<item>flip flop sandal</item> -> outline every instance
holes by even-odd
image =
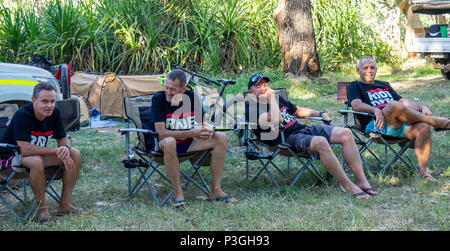
[[[367,194],[372,196],[376,196],[377,195],[376,191],[371,188],[366,188],[361,190],[363,191],[363,192]]]
[[[364,192],[362,192],[360,193],[352,194],[352,197],[359,199],[368,199],[372,197],[367,198],[363,198],[363,196],[365,196],[369,195]]]
[[[425,175],[418,177],[421,178],[431,182],[438,182],[438,179],[437,179],[430,175]]]
[[[181,200],[177,201],[173,201],[175,202],[171,205],[175,208],[180,208],[184,207],[186,203],[185,204],[185,200]]]
[[[77,208],[73,211],[66,211],[62,212],[60,211],[55,214],[55,216],[62,217],[60,216],[71,215],[85,215],[88,213],[81,208]]]
[[[55,225],[57,223],[50,217],[36,217],[35,220],[37,222],[40,224],[44,225],[51,226]]]
[[[223,196],[212,200],[219,202],[230,203],[234,203],[234,204],[238,203],[238,200],[237,200],[231,196],[227,195],[225,196]],[[210,199],[206,200],[209,201],[213,201]]]

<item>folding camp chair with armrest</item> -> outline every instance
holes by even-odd
[[[338,98],[345,102],[345,110],[339,110],[339,112],[344,118],[344,126],[350,129],[354,135],[356,144],[362,146],[359,150],[363,164],[369,173],[373,173],[370,168],[364,155],[366,151],[377,160],[379,164],[384,166],[376,173],[376,177],[378,177],[384,173],[386,169],[393,165],[399,159],[409,167],[415,169],[417,172],[417,168],[408,155],[406,151],[410,148],[414,149],[414,140],[409,140],[409,139],[383,135],[377,132],[366,134],[364,128],[361,128],[361,124],[356,116],[357,114],[361,115],[368,116],[374,119],[374,115],[370,113],[353,111],[347,100],[348,87],[350,83],[346,82],[338,82]],[[385,162],[382,161],[373,150],[368,147],[374,142],[385,146]],[[389,149],[394,155],[388,162],[388,153]],[[353,117],[353,124],[350,124],[349,117],[350,113]],[[397,151],[393,146],[398,144],[401,147]],[[407,158],[408,162],[403,158],[403,154]],[[361,139],[363,135],[367,140]],[[339,86],[343,86],[340,89]]]
[[[260,141],[252,132],[249,127],[256,126],[256,124],[245,120],[245,123],[241,123],[244,128],[244,144],[246,147],[246,178],[249,179],[249,160],[258,160],[262,166],[253,177],[252,181],[256,180],[264,170],[277,188],[280,189],[280,186],[268,168],[270,164],[282,175],[288,178],[290,175],[290,158],[294,157],[302,166],[290,184],[289,188],[292,188],[297,182],[306,170],[311,171],[313,175],[319,179],[322,183],[327,184],[327,182],[322,178],[320,173],[314,165],[315,160],[319,159],[318,156],[294,149],[290,145],[285,142],[284,129],[283,125],[274,126],[272,130],[279,129],[281,136],[281,144],[270,146]],[[287,157],[287,173],[284,172],[272,161],[279,155]],[[274,89],[278,94],[288,100],[286,91],[283,87],[279,89]],[[323,122],[328,124],[332,121],[317,117],[309,117],[308,119],[324,121]],[[268,149],[271,153],[269,154],[261,152],[263,147]],[[245,92],[244,96],[248,94]],[[263,161],[265,158],[266,162]]]
[[[125,146],[128,158],[123,161],[124,167],[128,169],[128,196],[136,194],[143,186],[147,187],[153,198],[158,205],[164,205],[172,195],[174,191],[172,189],[165,197],[161,195],[162,199],[158,198],[158,192],[155,188],[158,184],[151,180],[152,175],[157,174],[164,180],[170,184],[169,178],[159,169],[160,165],[164,165],[164,154],[158,150],[158,134],[148,129],[152,95],[142,95],[144,96],[130,97],[124,99],[125,112],[127,117],[125,127],[119,130],[125,137]],[[202,151],[188,152],[177,155],[180,164],[188,159],[191,163],[191,168],[187,171],[183,171],[180,167],[181,179],[182,184],[185,180],[185,185],[192,183],[208,196],[210,191],[208,186],[199,171],[202,166],[210,166],[211,154],[212,149]],[[154,141],[155,148],[153,152],[146,148],[146,139]],[[131,133],[137,133],[138,144],[134,146],[131,142]],[[132,169],[138,169],[137,178],[132,176]],[[130,128],[130,121],[134,124],[135,128]],[[195,176],[199,179],[201,184],[194,180]]]

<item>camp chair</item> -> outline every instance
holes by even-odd
[[[367,171],[373,174],[364,155],[365,152],[374,157],[382,167],[379,171],[375,173],[377,178],[384,173],[386,169],[392,166],[399,159],[410,168],[414,168],[417,172],[417,168],[408,155],[407,150],[411,148],[414,149],[414,140],[409,140],[405,138],[394,137],[385,135],[375,132],[366,134],[361,126],[359,121],[356,116],[356,114],[364,115],[373,118],[375,118],[373,114],[369,113],[353,111],[350,104],[348,102],[347,91],[350,83],[346,82],[338,82],[338,101],[343,101],[345,104],[345,109],[338,112],[343,115],[345,127],[351,129],[355,138],[355,143],[360,146],[359,150],[362,162]],[[385,161],[382,161],[380,158],[370,147],[373,142],[384,146]],[[389,160],[388,154],[389,150],[395,155]],[[351,124],[349,117],[351,113],[353,116],[353,123]],[[397,151],[393,146],[397,145],[401,148]],[[407,162],[404,157],[408,160]]]
[[[123,161],[124,167],[128,169],[128,196],[136,194],[143,186],[147,187],[153,198],[158,205],[164,205],[174,192],[172,189],[165,197],[158,198],[158,191],[154,188],[159,185],[155,180],[151,180],[152,175],[157,174],[164,180],[170,184],[170,181],[166,175],[159,170],[160,165],[164,165],[164,156],[162,152],[158,151],[158,140],[157,133],[147,129],[149,125],[149,120],[152,95],[145,95],[134,97],[128,97],[124,99],[125,113],[126,114],[125,127],[119,130],[125,137],[125,145],[128,158]],[[197,187],[208,196],[210,192],[209,188],[199,171],[200,167],[210,165],[211,150],[189,152],[178,155],[180,164],[188,159],[191,163],[191,167],[187,172],[180,169],[181,177],[181,184],[187,185],[192,182]],[[145,145],[146,139],[154,140],[156,150],[149,152]],[[130,136],[132,132],[137,133],[138,145],[132,145]],[[196,177],[200,180],[201,185],[193,179]],[[137,170],[137,175],[132,175],[133,170]],[[135,128],[130,128],[131,122],[134,124]]]
[[[247,117],[244,126],[244,144],[246,147],[245,157],[246,155],[246,178],[249,179],[249,168],[250,170],[249,160],[258,160],[261,166],[251,180],[253,182],[259,177],[262,172],[266,172],[273,184],[280,190],[280,186],[269,168],[270,165],[283,176],[289,179],[290,173],[290,158],[296,159],[301,165],[301,167],[290,184],[288,189],[290,189],[295,185],[306,170],[308,170],[323,183],[326,184],[328,183],[322,178],[320,173],[314,165],[314,161],[319,159],[318,155],[311,154],[294,149],[290,145],[285,142],[284,131],[284,126],[280,125],[272,129],[279,129],[281,134],[281,143],[277,145],[271,146],[263,143],[249,130],[252,126],[256,126],[256,123],[249,122]],[[287,167],[285,172],[277,165],[272,161],[279,155],[287,157]],[[287,100],[287,94],[285,88],[275,89],[278,94]],[[329,124],[331,121],[322,118],[314,117],[310,117],[307,119],[320,120]],[[246,96],[247,92],[243,95]]]
[[[14,210],[11,202],[8,202],[10,199],[8,195],[17,200],[26,207],[28,206],[30,201],[27,194],[27,180],[29,176],[29,172],[24,166],[17,165],[9,169],[0,171],[0,200],[18,222],[26,222],[32,215],[37,206],[38,206],[34,198],[33,203],[27,210],[25,216],[21,216]],[[46,194],[50,195],[55,201],[59,202],[61,198],[59,194],[52,185],[53,181],[63,178],[62,177],[64,166],[53,166],[45,167],[45,171],[46,183],[45,188]],[[12,114],[18,109],[16,104],[13,108],[0,105],[0,137],[5,132],[8,121],[12,118]],[[0,143],[0,148],[15,155],[18,163],[20,163],[20,150],[18,146],[4,143]],[[11,185],[11,181],[21,181],[24,195],[20,196]]]

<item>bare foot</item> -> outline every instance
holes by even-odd
[[[450,119],[446,118],[439,118],[435,119],[437,120],[436,126],[434,126],[436,130],[437,129],[446,130],[450,129]]]

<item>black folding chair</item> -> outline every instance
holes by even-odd
[[[290,183],[289,188],[290,190],[295,185],[307,169],[324,184],[328,183],[321,176],[320,172],[314,165],[314,161],[319,159],[318,155],[311,154],[301,151],[295,149],[285,142],[284,131],[284,127],[281,125],[271,129],[279,129],[281,134],[281,144],[270,146],[264,143],[254,135],[250,128],[256,128],[256,123],[249,121],[247,117],[246,120],[243,124],[244,130],[244,144],[246,147],[245,157],[246,155],[246,178],[249,179],[249,171],[250,169],[249,160],[256,160],[262,165],[253,177],[251,181],[255,181],[260,175],[262,172],[266,172],[274,185],[280,190],[280,186],[269,168],[270,165],[283,176],[286,178],[290,178],[290,165],[291,167],[290,159],[292,157],[298,161],[301,167],[299,171],[296,174],[294,178]],[[285,172],[278,165],[274,163],[274,160],[278,155],[287,157],[287,167]],[[276,92],[287,100],[287,94],[285,89],[281,88],[282,89],[275,89]],[[332,122],[331,121],[316,117],[310,117],[307,119],[319,120],[328,123]],[[266,148],[266,151],[271,153],[264,153],[262,149]]]
[[[26,222],[33,214],[38,205],[34,199],[30,200],[27,194],[27,180],[29,176],[29,171],[24,166],[16,165],[8,169],[0,171],[0,200],[14,217],[19,222]],[[50,195],[55,201],[59,203],[61,198],[59,194],[52,185],[53,181],[62,178],[64,167],[63,165],[59,166],[53,166],[45,167],[45,173],[46,183],[45,188],[46,194]],[[0,105],[0,136],[2,136],[6,129],[8,121],[12,118],[12,116],[18,108],[16,104],[11,110],[11,105]],[[0,147],[4,153],[14,154],[18,164],[20,162],[20,149],[18,146],[4,143],[0,143]],[[15,204],[11,200],[20,202],[25,207],[26,211],[25,215],[22,216],[17,212]],[[11,186],[11,182],[21,182],[23,193],[23,195],[19,195],[15,188]],[[29,205],[32,200],[33,204]]]
[[[381,169],[375,172],[376,178],[381,175],[398,160],[401,160],[407,167],[415,169],[417,172],[417,167],[411,160],[407,152],[408,149],[414,149],[414,140],[413,140],[385,135],[375,132],[366,134],[363,127],[362,129],[360,123],[356,116],[357,114],[361,115],[368,116],[374,119],[374,114],[369,113],[353,111],[350,104],[347,102],[348,98],[347,95],[350,82],[338,82],[338,100],[345,102],[345,109],[338,112],[343,115],[345,127],[351,129],[355,137],[356,144],[360,146],[359,150],[363,164],[366,169],[369,173],[374,174],[368,164],[364,154],[365,152],[374,157],[377,162],[382,166]],[[384,161],[377,155],[373,149],[369,149],[373,142],[384,146]],[[389,151],[395,155],[389,159]],[[398,151],[393,147],[398,144]],[[353,119],[349,118],[349,115],[353,115]],[[406,157],[406,161],[404,157]]]
[[[161,178],[170,184],[170,181],[166,174],[159,169],[160,165],[164,165],[164,156],[162,152],[158,151],[158,139],[157,134],[145,127],[149,124],[149,119],[151,107],[151,100],[153,95],[145,95],[134,97],[128,97],[124,99],[125,112],[127,117],[125,121],[125,128],[119,130],[125,137],[125,146],[128,158],[123,161],[124,167],[128,169],[128,195],[130,196],[139,192],[142,187],[146,186],[157,204],[164,205],[172,195],[174,191],[172,190],[165,196],[161,196],[161,192],[155,187],[160,186],[152,177],[154,174],[158,174]],[[208,196],[210,192],[209,187],[202,176],[199,171],[201,167],[210,165],[212,148],[209,150],[190,152],[178,154],[180,164],[188,159],[191,163],[191,168],[187,171],[183,171],[180,167],[181,179],[181,183],[186,186],[190,183],[192,183]],[[150,152],[146,147],[145,143],[146,137],[154,140],[155,146],[155,150]],[[131,133],[136,133],[138,141],[137,145],[131,144]],[[130,127],[131,123],[134,124],[135,128]],[[195,180],[195,178],[199,179],[200,183]],[[132,171],[137,169],[137,172]]]

